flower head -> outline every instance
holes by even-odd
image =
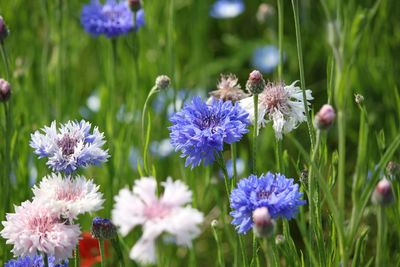
[[[4,20],[2,16],[0,16],[0,43],[3,43],[4,41],[7,37],[9,33],[8,27],[6,25]]]
[[[253,54],[252,61],[252,66],[264,73],[269,73],[273,72],[278,65],[280,60],[279,51],[279,50],[276,46],[272,45],[269,45],[261,47],[255,49]]]
[[[63,172],[70,174],[78,168],[90,165],[98,165],[106,161],[109,156],[107,150],[104,151],[101,147],[105,144],[103,133],[99,132],[97,127],[93,128],[93,133],[90,132],[91,128],[91,124],[83,120],[79,122],[69,122],[61,126],[61,128],[57,130],[55,121],[53,121],[50,127],[45,126],[42,130],[44,133],[37,131],[31,135],[31,139],[30,146],[36,150],[33,152],[39,156],[39,158],[48,157],[47,165],[55,172]]]
[[[314,124],[317,129],[328,129],[333,123],[335,119],[336,115],[334,108],[330,105],[328,104],[324,104],[326,105],[323,105],[319,112],[315,115]]]
[[[372,195],[372,202],[379,205],[386,206],[394,202],[394,196],[392,186],[390,181],[384,177],[384,178],[380,180],[376,186],[374,191]]]
[[[6,217],[6,221],[2,222],[4,228],[0,233],[3,238],[7,240],[6,243],[14,245],[12,251],[15,256],[34,256],[39,253],[45,253],[54,257],[56,262],[67,259],[72,256],[72,252],[78,243],[80,232],[79,226],[67,223],[60,216],[60,212],[52,206],[36,202],[25,201],[19,206],[15,208],[15,213],[9,213]]]
[[[0,102],[4,102],[8,100],[10,98],[11,92],[11,86],[9,82],[3,79],[0,79]]]
[[[136,225],[143,225],[143,235],[131,250],[130,257],[134,260],[144,263],[153,263],[156,261],[155,254],[155,241],[158,236],[165,232],[171,235],[175,238],[177,245],[190,246],[192,239],[199,235],[200,231],[198,226],[203,220],[203,214],[197,210],[188,205],[191,201],[192,193],[184,183],[178,180],[174,181],[170,178],[163,182],[164,192],[161,197],[157,197],[156,193],[157,187],[156,180],[152,177],[146,177],[136,180],[132,191],[125,188],[120,190],[119,194],[115,198],[116,202],[112,211],[112,220],[119,229],[122,235],[127,235]]]
[[[215,159],[214,154],[223,150],[224,143],[230,144],[239,141],[244,134],[248,132],[247,127],[249,125],[248,114],[236,104],[232,104],[230,101],[214,100],[208,105],[202,101],[200,97],[195,97],[190,103],[185,105],[183,109],[172,116],[170,119],[174,126],[169,127],[171,142],[176,151],[181,150],[183,158],[187,156],[185,166],[192,165],[192,167],[199,166],[202,160],[206,165],[212,163]]]
[[[261,94],[259,94],[258,113],[257,121],[259,128],[263,126],[268,122],[273,121],[273,127],[277,139],[281,139],[283,133],[288,133],[299,126],[299,124],[307,120],[304,107],[302,91],[299,87],[295,86],[295,82],[288,86],[281,83],[273,84],[275,83],[269,83]],[[253,124],[255,120],[254,115],[254,103],[253,96],[240,101],[240,105],[250,114],[250,118]],[[313,98],[310,90],[306,90],[306,100],[312,100]],[[308,101],[306,105],[311,105]]]
[[[253,70],[249,75],[249,77],[246,83],[246,89],[253,95],[261,93],[264,89],[266,85],[262,75],[259,70]]]
[[[273,233],[274,229],[275,222],[274,221],[271,217],[267,208],[265,207],[261,207],[254,209],[252,217],[254,222],[253,229],[255,233],[258,237],[267,237],[271,235]]]
[[[242,0],[217,0],[212,6],[210,11],[210,15],[215,18],[219,19],[223,19],[232,18],[237,16],[244,12],[245,6]]]
[[[269,172],[265,175],[258,177],[252,174],[247,178],[240,180],[236,189],[231,192],[230,201],[230,205],[233,210],[230,214],[233,218],[232,222],[236,227],[239,233],[245,233],[253,227],[254,223],[252,219],[253,213],[257,208],[266,207],[268,210],[270,216],[274,219],[280,217],[288,219],[292,218],[297,214],[299,206],[307,203],[302,199],[303,193],[298,191],[299,185],[293,183],[293,179],[287,179],[284,175],[278,174],[274,174]]]
[[[236,102],[248,96],[247,95],[243,90],[242,91],[240,84],[238,82],[238,78],[234,75],[233,74],[225,75],[221,74],[220,80],[217,84],[217,90],[210,92],[209,94],[213,97],[217,99],[221,99],[224,101],[229,101]]]
[[[168,88],[170,85],[171,80],[170,79],[168,76],[164,75],[161,75],[157,77],[155,83],[156,87],[160,90],[164,90]]]
[[[73,178],[68,176],[63,178],[61,174],[53,174],[50,175],[43,178],[39,185],[33,188],[34,200],[41,203],[51,203],[56,207],[60,207],[62,216],[71,220],[76,219],[78,215],[88,212],[92,213],[101,209],[104,201],[102,193],[99,190],[99,186],[95,185],[92,180],[87,180],[82,176],[78,176]]]
[[[103,6],[98,0],[91,0],[91,2],[83,7],[80,19],[85,31],[94,36],[104,35],[109,38],[116,37],[120,35],[124,35],[128,33],[135,27],[136,29],[144,24],[143,14],[139,15],[139,10],[136,19],[136,25],[134,25],[133,14],[129,7],[128,2],[116,0],[106,0],[106,2]]]
[[[31,256],[20,257],[17,259],[13,259],[5,263],[4,267],[43,267],[46,265],[44,264],[42,255],[37,255],[30,257]],[[55,264],[54,261],[54,257],[49,256],[51,257],[48,258],[49,263],[49,267],[68,267],[68,260],[64,263],[60,264]]]
[[[92,235],[97,239],[112,239],[116,237],[116,228],[114,224],[108,219],[105,218],[95,217],[92,222]]]

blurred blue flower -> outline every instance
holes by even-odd
[[[270,73],[278,66],[279,62],[279,50],[276,46],[272,45],[267,45],[267,46],[256,48],[253,54],[252,60],[252,64],[254,68],[259,70],[264,73]]]
[[[244,12],[245,6],[242,0],[217,0],[212,6],[210,12],[210,16],[219,19],[233,18]]]
[[[129,150],[129,155],[128,157],[130,165],[133,170],[137,171],[138,167],[138,162],[141,163],[142,163],[142,159],[140,153],[138,149],[132,146],[131,146]]]
[[[13,259],[5,263],[4,267],[44,267],[45,265],[43,261],[43,259],[41,255],[37,255],[33,257],[26,256],[24,257],[20,257],[17,259]],[[68,262],[61,264],[54,264],[54,257],[51,256],[48,258],[49,262],[49,267],[68,267]]]
[[[171,144],[171,142],[169,138],[158,141],[153,141],[150,145],[150,150],[152,153],[153,154],[160,157],[166,157],[170,155],[174,150],[174,148]]]
[[[133,14],[128,5],[127,1],[111,0],[106,0],[106,4],[102,5],[99,0],[91,0],[89,4],[85,5],[82,10],[80,21],[86,32],[94,36],[104,35],[109,38],[115,37],[129,33],[135,26],[136,31],[140,27],[144,25],[144,17],[143,10],[138,10],[136,20],[136,26],[133,22]]]
[[[237,175],[240,176],[244,173],[245,167],[245,163],[242,159],[238,158],[236,160],[236,167]],[[228,173],[228,177],[231,178],[233,177],[233,164],[232,160],[227,160],[226,163],[226,168]],[[224,177],[222,170],[219,170],[219,174],[221,178],[225,178]]]
[[[303,200],[302,201],[303,193],[298,191],[299,187],[298,184],[294,184],[292,179],[287,179],[284,175],[278,174],[274,174],[269,172],[265,175],[258,177],[252,174],[247,178],[241,179],[236,188],[231,192],[230,201],[230,205],[233,210],[230,214],[233,217],[232,224],[236,225],[236,230],[240,233],[245,233],[252,228],[253,224],[252,216],[253,212],[256,208],[263,207],[267,208],[272,218],[282,217],[288,219],[293,218],[298,212],[298,207],[305,204],[307,202]]]
[[[30,147],[34,148],[34,153],[38,155],[41,158],[48,157],[47,164],[54,172],[62,172],[69,174],[81,167],[85,167],[89,165],[99,165],[108,160],[108,150],[103,150],[102,147],[105,143],[104,134],[99,131],[97,127],[94,127],[93,132],[91,132],[91,124],[83,120],[79,122],[75,121],[69,121],[58,129],[54,120],[50,127],[45,126],[42,130],[43,133],[37,131],[31,135]]]
[[[238,104],[233,104],[229,101],[215,100],[208,105],[202,101],[200,97],[194,97],[191,102],[185,105],[182,110],[173,115],[170,120],[173,124],[170,128],[170,132],[171,144],[174,146],[176,151],[181,150],[182,154],[181,157],[186,157],[185,166],[191,165],[193,167],[200,165],[201,161],[206,165],[211,164],[215,159],[214,154],[223,150],[224,143],[230,144],[239,141],[248,131],[247,127],[250,123],[248,118],[249,114],[242,109]]]

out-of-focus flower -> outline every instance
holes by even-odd
[[[263,3],[261,3],[258,8],[256,15],[257,21],[260,23],[264,23],[275,14],[275,10],[273,6],[269,4]]]
[[[8,27],[6,25],[4,20],[2,16],[0,16],[0,43],[3,43],[4,41],[7,37],[9,33]]]
[[[203,214],[197,210],[188,205],[191,201],[192,193],[184,183],[178,180],[174,181],[170,178],[163,182],[164,194],[158,198],[156,194],[157,188],[156,180],[152,177],[145,177],[135,181],[132,191],[126,188],[120,190],[119,194],[115,198],[116,202],[112,211],[112,220],[119,229],[122,235],[127,235],[136,225],[143,225],[143,234],[139,241],[135,244],[130,253],[130,258],[143,263],[156,263],[155,246],[155,239],[164,232],[174,237],[177,245],[191,246],[191,242],[200,232],[199,226],[203,221]]]
[[[215,90],[209,93],[211,97],[213,97],[217,99],[221,99],[224,101],[229,101],[236,102],[248,96],[241,88],[240,84],[238,83],[238,79],[236,76],[232,74],[226,75],[221,74],[220,80],[218,81],[217,86],[217,90]]]
[[[150,149],[152,153],[153,154],[160,157],[166,157],[170,155],[174,150],[174,148],[171,144],[171,140],[169,138],[158,141],[153,141],[150,146]]]
[[[258,117],[257,121],[259,128],[264,127],[266,123],[273,121],[273,127],[277,139],[281,139],[283,134],[289,133],[289,132],[298,127],[299,124],[307,120],[304,108],[302,91],[299,86],[295,86],[296,82],[293,82],[291,85],[287,86],[281,83],[274,84],[270,82],[259,96],[258,111]],[[255,120],[254,115],[254,102],[253,97],[243,99],[239,103],[250,115],[250,119],[253,124]],[[312,100],[311,90],[306,90],[306,96],[307,100]],[[306,105],[311,105],[308,101]]]
[[[323,130],[324,129],[328,129],[333,123],[336,117],[336,115],[335,111],[331,105],[326,104],[324,105],[323,105],[319,112],[315,115],[314,124],[315,128]]]
[[[140,152],[138,149],[132,146],[129,150],[129,157],[128,155],[130,165],[132,169],[136,171],[138,167],[138,162],[142,162],[142,160]]]
[[[97,263],[101,263],[101,257],[100,253],[98,240],[94,238],[93,237],[90,232],[83,232],[79,241],[80,267],[91,267]],[[105,240],[104,244],[105,248],[105,257],[107,258],[109,254],[109,241]]]
[[[290,219],[294,217],[298,212],[298,207],[307,203],[302,199],[303,193],[299,192],[299,185],[293,183],[293,179],[287,179],[284,175],[278,174],[274,174],[269,172],[265,175],[259,177],[252,175],[239,181],[237,188],[231,192],[230,201],[230,205],[233,210],[230,214],[233,217],[232,224],[236,225],[237,233],[245,233],[252,228],[254,224],[253,218],[253,213],[257,208],[266,207],[270,215],[273,219],[280,217]]]
[[[245,169],[245,163],[241,158],[237,158],[236,161],[236,167],[237,175],[240,176],[244,173]],[[231,159],[230,159],[226,161],[226,167],[229,179],[233,177],[233,163]],[[222,170],[219,170],[219,174],[223,179],[223,174]]]
[[[219,19],[223,19],[232,18],[237,16],[244,12],[245,6],[242,0],[217,0],[212,6],[210,11],[210,15],[215,18]]]
[[[39,156],[39,158],[48,157],[47,164],[54,172],[64,172],[69,174],[81,167],[85,167],[89,165],[99,165],[107,160],[108,156],[108,150],[103,150],[102,147],[105,143],[104,138],[104,134],[100,132],[97,127],[94,126],[93,133],[90,132],[91,128],[91,124],[83,120],[79,122],[70,121],[63,125],[58,130],[56,127],[56,122],[53,121],[50,127],[45,126],[42,130],[43,134],[38,131],[31,135],[30,146],[36,150],[33,152]]]
[[[386,170],[389,176],[392,178],[397,176],[400,175],[400,164],[397,163],[393,161],[391,161],[387,164],[386,169]]]
[[[390,204],[394,201],[394,196],[391,183],[389,180],[384,177],[384,178],[380,180],[376,186],[374,191],[372,195],[372,202],[375,204],[379,205],[386,206]]]
[[[136,15],[136,22],[134,26],[133,14],[128,5],[128,2],[115,0],[107,0],[103,6],[99,0],[91,0],[91,2],[83,7],[80,19],[81,23],[85,30],[85,31],[94,36],[104,35],[109,38],[116,37],[120,35],[125,35],[135,28],[136,30],[140,27],[144,25],[144,15],[143,10],[139,10]]]
[[[256,208],[253,212],[253,216],[252,216],[254,224],[253,226],[253,230],[257,237],[267,237],[271,235],[273,233],[274,229],[275,222],[274,221],[271,217],[267,208],[265,207],[259,207],[261,208]]]
[[[39,253],[44,253],[55,258],[55,263],[59,263],[61,260],[65,260],[72,256],[72,252],[78,243],[80,232],[79,226],[68,223],[60,217],[60,212],[54,206],[36,202],[25,201],[19,206],[15,207],[15,213],[9,213],[6,217],[6,221],[2,222],[4,228],[0,233],[3,238],[7,240],[6,243],[14,245],[12,251],[15,256],[34,256]]]
[[[101,106],[101,100],[96,91],[95,93],[91,94],[87,99],[86,104],[89,109],[93,112],[98,112],[100,110]]]
[[[363,95],[359,94],[355,94],[355,101],[358,105],[359,104],[363,103],[364,99]]]
[[[45,263],[44,263],[42,255],[36,255],[29,257],[31,256],[20,257],[17,259],[13,259],[5,263],[4,267],[45,267]],[[49,256],[48,259],[49,267],[68,267],[68,261],[67,259],[64,263],[56,264],[54,262],[54,257]]]
[[[97,239],[112,239],[116,237],[117,233],[116,227],[110,220],[105,218],[95,217],[92,222],[92,235]]]
[[[215,159],[215,153],[223,150],[224,143],[229,144],[239,141],[244,134],[248,132],[247,126],[249,125],[248,114],[237,104],[233,104],[229,101],[215,100],[209,105],[202,101],[200,97],[195,97],[191,102],[185,105],[183,109],[172,116],[170,120],[173,124],[170,128],[171,143],[177,152],[179,149],[182,153],[182,157],[186,157],[185,166],[191,165],[193,167],[200,165],[202,160],[207,165],[212,163]]]
[[[50,203],[61,210],[62,217],[71,221],[77,218],[78,215],[88,212],[91,213],[101,209],[104,202],[103,196],[101,192],[99,192],[99,186],[95,185],[92,180],[87,180],[82,176],[77,176],[73,178],[69,176],[63,178],[61,174],[54,174],[44,177],[38,186],[36,186],[32,189],[34,194],[34,200],[40,203]]]
[[[4,102],[8,100],[10,98],[11,94],[11,86],[9,82],[3,79],[0,79],[0,102]]]
[[[130,9],[134,12],[136,12],[141,9],[141,0],[128,0],[128,2]]]
[[[266,46],[260,47],[255,49],[253,54],[252,61],[251,61],[254,68],[258,69],[262,72],[265,73],[269,73],[273,72],[278,65],[279,63],[279,50],[276,46],[272,45],[268,45]]]

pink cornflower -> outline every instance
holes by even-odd
[[[115,198],[116,202],[112,211],[112,219],[114,223],[119,229],[122,235],[127,235],[136,225],[143,225],[143,234],[139,241],[135,244],[130,253],[130,258],[143,263],[156,263],[155,246],[155,241],[158,236],[165,232],[174,237],[177,245],[191,246],[191,241],[201,232],[198,226],[203,220],[203,214],[197,210],[187,205],[191,202],[192,193],[184,183],[180,181],[174,181],[170,178],[161,184],[165,188],[164,193],[161,197],[156,196],[157,185],[156,180],[152,177],[145,177],[136,181],[132,191],[126,188],[120,190],[119,194]]]

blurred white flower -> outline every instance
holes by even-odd
[[[127,235],[136,225],[143,225],[143,234],[139,241],[135,244],[130,253],[130,258],[143,263],[156,263],[155,246],[155,241],[158,236],[165,232],[175,237],[177,245],[191,246],[191,241],[200,234],[199,224],[203,223],[203,214],[197,210],[188,205],[191,201],[192,193],[184,183],[178,180],[174,181],[169,177],[162,185],[164,188],[164,194],[158,198],[156,194],[157,186],[155,178],[151,177],[145,177],[135,181],[132,191],[126,188],[120,190],[119,194],[115,198],[116,202],[112,211],[112,219],[114,223],[119,229],[122,235]]]

